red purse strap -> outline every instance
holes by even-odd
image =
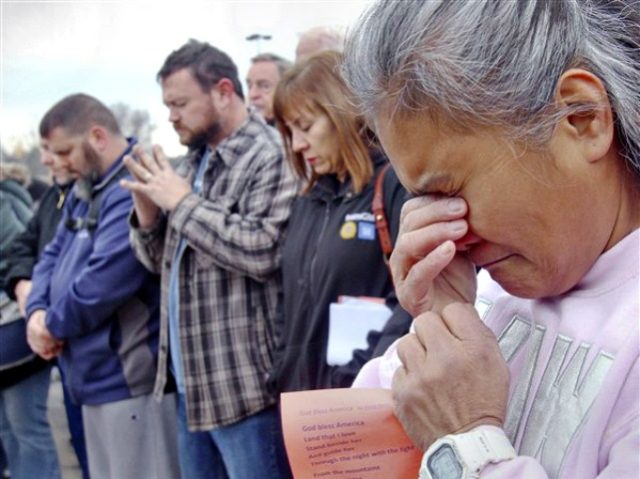
[[[384,197],[383,184],[386,171],[390,168],[390,164],[386,164],[382,169],[376,178],[374,194],[372,205],[372,210],[374,215],[376,228],[383,253],[385,261],[387,264],[393,248],[384,207]]]

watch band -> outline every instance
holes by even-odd
[[[420,479],[433,479],[434,477],[428,466],[430,457],[444,445],[448,444],[452,447],[463,471],[465,478],[477,478],[479,473],[486,465],[511,459],[516,457],[516,452],[503,430],[494,426],[482,426],[471,431],[464,433],[444,436],[432,444],[424,455],[420,471]]]
[[[514,458],[516,454],[512,444],[501,429],[492,427],[492,429],[484,428],[466,433],[456,435],[454,446],[461,455],[461,457],[467,465],[470,472],[478,472],[488,464],[502,461]]]

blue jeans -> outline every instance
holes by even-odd
[[[50,381],[50,366],[10,387],[0,390],[0,435],[7,457],[12,479],[59,479],[60,475],[57,454],[47,416],[47,400]]]
[[[288,479],[292,478],[282,439],[278,409],[274,406],[244,419],[236,423],[205,432],[191,432],[187,430],[186,414],[183,394],[178,394],[178,443],[181,477],[192,479],[245,479],[253,477],[264,479]]]
[[[0,473],[3,473],[5,469],[8,469],[8,466],[6,454],[1,440],[0,441]]]

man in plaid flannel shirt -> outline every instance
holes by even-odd
[[[225,53],[207,44],[192,40],[169,55],[158,74],[170,119],[182,142],[190,151],[174,170],[158,146],[149,154],[138,148],[125,161],[135,180],[122,182],[133,193],[135,208],[131,218],[133,248],[146,267],[162,274],[161,332],[156,395],[166,389],[168,369],[175,378],[178,390],[178,421],[181,474],[188,479],[213,478],[247,479],[260,470],[260,478],[290,478],[284,447],[278,439],[279,418],[274,397],[266,389],[266,378],[271,365],[275,323],[281,291],[279,268],[282,237],[297,184],[286,163],[278,133],[245,107],[236,66]]]

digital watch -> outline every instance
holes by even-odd
[[[421,463],[419,479],[476,479],[483,468],[490,463],[496,463],[516,457],[516,453],[512,445],[502,429],[492,426],[484,426],[475,430],[465,433],[444,436],[433,443],[425,453]]]

